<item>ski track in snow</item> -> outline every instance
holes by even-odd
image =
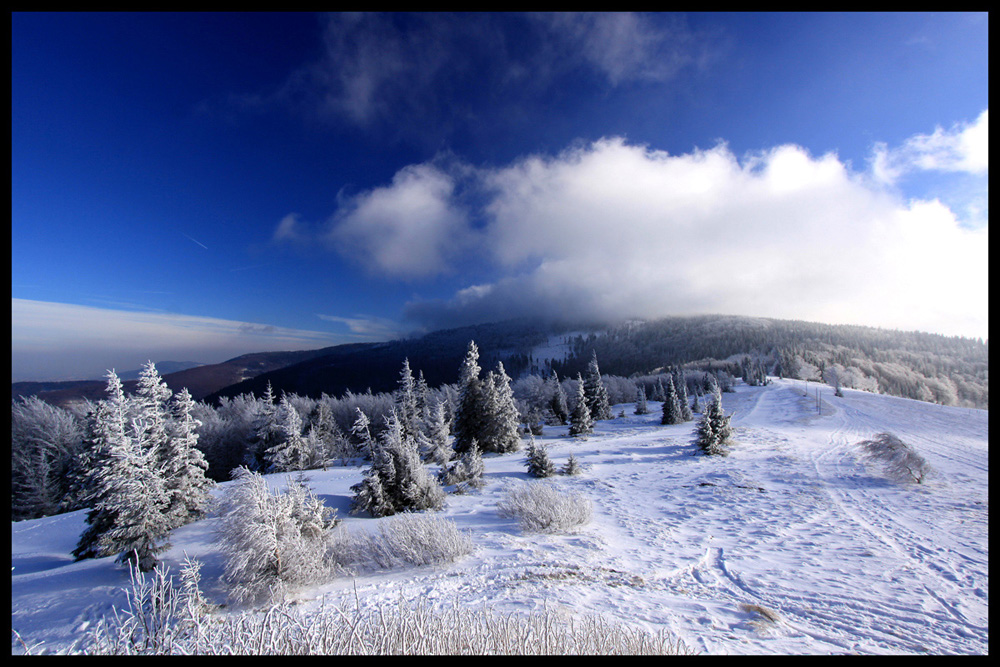
[[[570,534],[523,534],[515,521],[497,516],[496,503],[508,483],[527,480],[523,453],[485,456],[487,487],[468,495],[451,496],[443,514],[471,533],[478,551],[454,564],[362,573],[298,592],[297,600],[304,612],[341,603],[368,605],[418,601],[442,608],[458,605],[515,613],[544,609],[567,615],[599,614],[630,625],[671,631],[696,650],[717,654],[825,654],[986,653],[988,649],[988,413],[845,390],[843,399],[824,386],[818,415],[814,384],[781,380],[762,388],[741,386],[722,397],[725,410],[734,414],[735,439],[729,457],[695,456],[693,425],[659,426],[659,404],[649,401],[650,415],[636,416],[626,404],[626,418],[602,422],[587,440],[565,438],[566,427],[546,427],[543,438],[557,467],[573,452],[585,468],[580,478],[555,477],[544,482],[585,493],[594,503],[593,521]],[[83,512],[12,524],[13,561],[12,624],[29,643],[44,640],[49,651],[67,647],[114,604],[121,605],[128,576],[109,559],[72,563],[69,554],[83,525]],[[937,474],[922,485],[892,483],[858,458],[857,442],[882,431],[892,431],[926,457]],[[225,598],[216,580],[222,568],[208,519],[177,530],[164,560],[175,569],[186,553],[204,560],[203,585],[218,603]],[[371,527],[373,520],[346,515],[351,486],[363,472],[357,467],[308,472],[319,496],[338,509],[349,531]],[[758,605],[772,613],[769,621],[740,605]]]

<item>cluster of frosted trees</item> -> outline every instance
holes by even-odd
[[[197,446],[197,421],[192,414],[194,403],[186,388],[175,396],[159,376],[153,363],[143,366],[135,395],[125,396],[119,377],[112,371],[108,372],[107,398],[98,403],[87,421],[86,447],[80,453],[80,500],[88,507],[87,526],[73,554],[77,559],[118,555],[118,562],[132,561],[144,572],[156,566],[156,555],[167,548],[170,531],[202,516],[209,500],[209,490],[213,483],[205,477],[206,461]]]

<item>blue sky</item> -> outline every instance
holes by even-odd
[[[146,359],[218,362],[249,351],[314,348],[520,315],[577,315],[608,319],[694,313],[744,314],[987,337],[988,149],[988,20],[986,14],[365,14],[45,14],[12,16],[12,379],[99,377],[104,368],[133,369]]]

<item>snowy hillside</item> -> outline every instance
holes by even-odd
[[[825,386],[818,415],[814,384],[778,379],[767,387],[736,386],[736,394],[723,394],[723,408],[734,415],[735,443],[728,458],[693,455],[694,422],[661,427],[658,403],[649,402],[650,415],[632,415],[633,405],[614,406],[625,418],[599,422],[588,440],[566,438],[566,428],[546,427],[542,438],[558,468],[572,452],[585,467],[580,477],[557,476],[540,482],[580,491],[594,502],[593,520],[573,534],[524,534],[513,519],[500,518],[495,507],[507,485],[527,479],[523,453],[484,456],[487,486],[466,495],[451,495],[442,514],[470,532],[477,552],[451,565],[362,573],[298,592],[305,612],[358,596],[364,606],[420,600],[442,610],[458,605],[512,612],[546,609],[575,616],[598,614],[631,626],[671,631],[696,651],[715,654],[980,653],[988,652],[988,413],[847,390],[839,399]],[[67,651],[114,605],[122,606],[129,575],[109,558],[74,563],[70,554],[85,524],[83,511],[12,524],[12,626],[28,645],[50,652]],[[895,433],[929,461],[936,474],[922,485],[894,483],[859,460],[857,442],[884,430]],[[203,561],[202,585],[216,603],[226,601],[218,579],[223,567],[213,535],[218,519],[210,518],[177,529],[163,560],[176,571],[185,554]],[[327,504],[336,508],[348,530],[362,530],[385,520],[349,516],[350,486],[361,478],[362,467],[309,471],[310,485]],[[284,485],[284,475],[268,477],[273,485]],[[22,652],[21,642],[12,638],[12,651]]]

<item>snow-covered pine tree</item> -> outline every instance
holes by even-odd
[[[107,375],[108,380],[106,389],[108,397],[98,402],[90,418],[87,429],[92,439],[89,447],[91,468],[87,472],[83,499],[90,507],[86,520],[87,527],[81,535],[77,545],[72,554],[77,560],[106,556],[99,544],[100,537],[115,525],[118,519],[118,509],[115,504],[106,502],[110,480],[115,462],[111,453],[128,437],[127,421],[130,408],[121,383],[115,372],[111,369]]]
[[[307,444],[302,435],[302,421],[296,409],[288,399],[287,395],[283,395],[282,399],[277,411],[276,418],[282,436],[276,440],[274,445],[265,451],[265,459],[268,465],[266,471],[271,472],[290,472],[304,469],[308,459]]]
[[[401,512],[428,509],[439,509],[444,504],[444,494],[436,480],[430,476],[420,460],[415,441],[404,433],[398,416],[394,410],[386,420],[386,428],[381,436],[373,445],[371,467],[361,482],[351,487],[355,494],[352,513],[367,511],[373,516],[384,516]]]
[[[454,451],[449,441],[449,426],[445,414],[445,406],[443,401],[436,401],[430,411],[430,420],[427,424],[426,443],[426,448],[423,453],[424,460],[443,465],[447,464],[454,457]]]
[[[478,440],[482,437],[486,423],[482,382],[479,377],[482,368],[478,365],[479,351],[474,341],[470,341],[466,356],[460,368],[458,381],[459,391],[459,400],[455,412],[452,428],[455,453],[462,453],[469,449],[473,440]]]
[[[165,487],[168,494],[167,514],[172,528],[184,525],[203,516],[210,501],[210,489],[214,487],[214,482],[205,475],[208,464],[203,454],[197,446],[199,436],[197,430],[201,423],[192,414],[195,403],[186,387],[174,396],[169,433],[168,464],[165,469]]]
[[[398,387],[393,396],[395,409],[404,432],[408,437],[416,438],[419,428],[420,414],[418,402],[416,383],[407,357],[403,363],[398,383]]]
[[[682,422],[681,408],[673,381],[672,377],[668,376],[665,391],[665,397],[663,402],[661,424],[666,425],[671,425],[678,424]]]
[[[699,397],[697,393],[696,393],[694,398],[692,407],[691,408],[693,413],[701,413],[701,407],[699,401]]]
[[[477,443],[474,441],[470,449],[460,455],[451,465],[442,468],[438,476],[438,481],[442,486],[459,485],[457,492],[464,492],[468,487],[481,488],[484,484],[482,480],[482,475],[484,471],[484,466],[480,451]]]
[[[584,391],[588,408],[592,417],[595,421],[600,420],[611,419],[612,415],[607,390],[602,380],[595,351],[587,369],[587,375],[584,381]]]
[[[649,413],[646,395],[644,387],[640,386],[637,389],[636,406],[634,412],[637,415],[643,415]]]
[[[574,476],[582,474],[582,468],[575,456],[571,452],[566,462],[560,471],[562,474]]]
[[[483,388],[486,421],[481,446],[482,452],[506,453],[520,449],[520,437],[518,432],[519,416],[510,384],[510,378],[506,373],[502,362],[498,362],[497,372],[490,372]]]
[[[245,465],[252,471],[265,471],[269,464],[266,453],[282,440],[283,434],[278,418],[278,412],[272,387],[268,380],[264,395],[256,404],[256,414],[253,420],[254,436],[244,460]]]
[[[557,371],[553,370],[552,374],[546,382],[551,383],[551,399],[549,405],[550,409],[558,423],[564,425],[568,423],[570,414],[567,397],[558,378]]]
[[[729,422],[731,417],[724,414],[721,405],[721,394],[715,394],[712,400],[710,400],[696,428],[696,438],[695,443],[704,454],[711,455],[727,455],[726,447],[732,432]]]
[[[555,468],[548,455],[545,444],[537,442],[531,437],[528,444],[525,460],[528,474],[534,477],[542,478],[551,476],[555,474]]]
[[[133,406],[135,415],[145,427],[145,438],[148,446],[156,452],[158,464],[162,466],[167,464],[168,455],[167,451],[168,443],[169,402],[174,394],[162,379],[151,360],[142,366],[133,400]]]
[[[690,405],[687,384],[683,371],[678,368],[677,375],[677,381],[675,385],[678,397],[678,401],[680,408],[682,421],[689,421],[693,420],[693,413]]]
[[[158,454],[153,443],[148,440],[150,431],[141,419],[133,418],[125,438],[111,445],[110,452],[111,460],[104,483],[104,492],[101,503],[115,515],[115,523],[97,539],[100,552],[107,555],[118,553],[117,563],[131,563],[144,572],[152,570],[157,564],[156,555],[170,546],[167,540],[172,525],[166,513],[168,498],[157,462]]]
[[[358,407],[356,407],[356,417],[351,429],[351,433],[357,443],[357,448],[362,457],[369,459],[371,458],[374,441],[370,429],[370,421],[367,415]]]
[[[587,405],[582,378],[578,373],[576,403],[573,408],[570,418],[569,436],[582,436],[593,432],[593,427],[594,423]]]

